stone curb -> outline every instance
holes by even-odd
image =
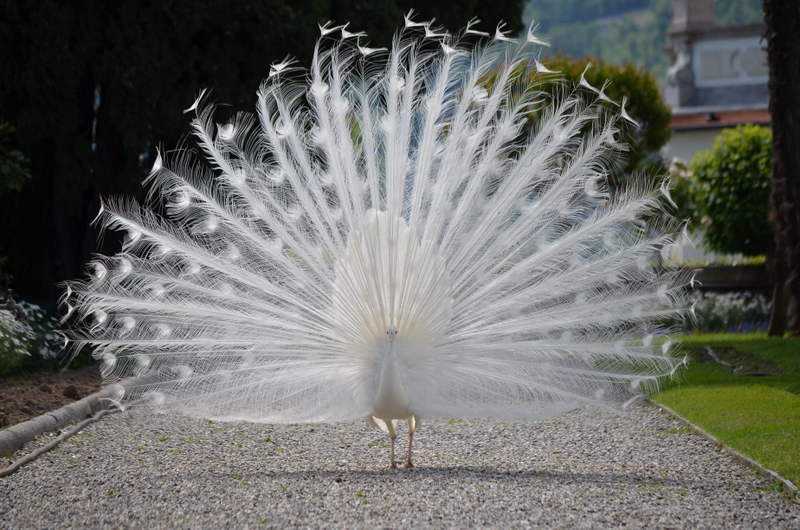
[[[105,408],[108,404],[102,400],[111,396],[113,392],[109,386],[79,400],[47,413],[4,429],[0,433],[0,455],[10,455],[41,434],[61,429],[67,425],[78,422]]]
[[[765,467],[761,464],[724,444],[714,436],[692,422],[680,415],[669,407],[651,399],[647,399],[650,403],[689,427],[702,437],[713,443],[723,451],[736,459],[743,464],[753,469],[766,477],[779,481],[790,495],[796,499],[800,490],[796,485],[776,472]]]

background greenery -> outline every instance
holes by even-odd
[[[774,242],[768,217],[770,185],[772,172],[772,133],[768,127],[748,125],[724,130],[715,138],[711,149],[699,152],[693,158],[687,171],[673,171],[674,197],[681,206],[681,216],[690,220],[690,228],[703,234],[704,245],[714,251],[732,254],[737,253],[752,256],[771,253]]]
[[[672,0],[529,0],[524,15],[526,21],[535,20],[540,26],[542,34],[551,42],[553,53],[562,53],[576,57],[593,56],[615,63],[623,64],[628,61],[651,70],[660,82],[664,81],[668,60],[663,48],[667,41],[667,30],[670,20]],[[715,0],[715,17],[721,25],[749,24],[761,22],[763,18],[761,0]]]
[[[557,55],[543,61],[549,69],[560,72],[559,77],[567,82],[545,83],[542,87],[546,91],[557,92],[577,85],[583,72],[587,81],[593,86],[599,89],[607,83],[606,95],[618,104],[627,99],[626,109],[637,121],[640,127],[633,127],[621,120],[617,122],[622,132],[618,139],[627,144],[628,151],[621,157],[625,161],[614,171],[613,183],[617,184],[632,176],[644,174],[653,175],[663,175],[666,171],[665,161],[660,153],[661,148],[668,142],[671,136],[670,122],[671,110],[662,98],[657,80],[651,72],[630,62],[617,64],[598,58],[573,58],[563,55]],[[596,95],[584,90],[584,96],[594,99]],[[618,108],[612,105],[611,110],[616,115]],[[585,70],[590,62],[592,67]]]

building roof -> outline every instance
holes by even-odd
[[[671,129],[675,131],[703,129],[716,129],[736,126],[743,124],[752,124],[769,125],[771,121],[770,113],[766,108],[758,109],[739,109],[721,110],[710,108],[706,110],[695,108],[688,112],[684,111],[680,113],[674,111],[670,124]]]
[[[722,27],[714,20],[713,0],[674,0],[672,22],[668,33],[669,43],[666,49],[670,57],[665,96],[673,111],[671,127],[674,131],[701,129],[719,129],[748,123],[769,124],[768,99],[768,71],[762,35],[765,29],[763,24],[756,24]]]

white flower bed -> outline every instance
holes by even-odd
[[[707,332],[716,331],[756,331],[766,329],[768,324],[771,305],[771,300],[763,294],[751,292],[736,292],[724,293],[702,292],[696,291],[690,295],[695,308],[695,312],[697,319],[692,328]]]

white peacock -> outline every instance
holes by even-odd
[[[69,283],[65,300],[74,326],[70,337],[79,346],[91,344],[110,385],[125,379],[125,400],[147,397],[162,407],[207,418],[261,422],[334,422],[365,418],[390,435],[390,467],[394,467],[397,421],[408,421],[409,442],[406,465],[412,466],[411,441],[420,417],[478,417],[543,418],[577,407],[608,407],[627,402],[679,366],[667,342],[653,339],[660,326],[683,313],[684,274],[658,267],[651,258],[672,241],[670,223],[645,224],[661,211],[659,189],[644,184],[611,194],[603,185],[610,165],[624,147],[617,138],[629,115],[586,80],[559,99],[549,99],[524,79],[554,75],[534,58],[539,41],[531,32],[518,43],[498,29],[488,46],[469,45],[484,35],[471,24],[456,36],[408,18],[390,50],[362,46],[363,35],[325,24],[306,78],[288,60],[274,66],[258,93],[257,115],[239,114],[228,123],[214,124],[214,107],[203,105],[203,95],[191,106],[193,131],[205,160],[186,148],[157,159],[151,173],[150,207],[127,201],[106,201],[99,217],[105,227],[127,233],[121,253],[93,260],[89,279]]]

